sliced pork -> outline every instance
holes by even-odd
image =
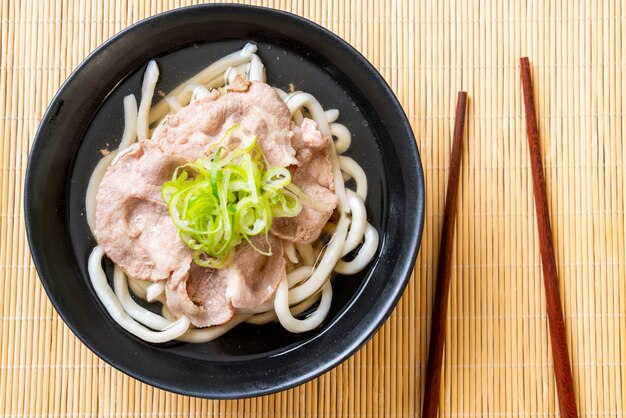
[[[318,129],[316,122],[308,118],[304,118],[300,127],[294,125],[294,136],[292,145],[296,151],[297,166],[293,171],[298,174],[305,174],[321,186],[334,192],[334,179],[332,163],[332,146],[330,137],[322,137]]]
[[[236,251],[234,263],[224,269],[219,270],[192,265],[187,279],[178,283],[171,280],[166,287],[167,305],[172,312],[188,316],[194,326],[203,327],[225,323],[234,315],[234,308],[255,308],[269,299],[274,293],[285,272],[286,264],[283,254],[282,241],[269,234],[267,242],[265,236],[261,235],[250,238],[252,243],[258,250],[268,253],[271,249],[272,256],[267,256],[259,253],[246,242],[241,243]]]
[[[226,294],[235,308],[253,308],[260,305],[272,296],[285,273],[286,263],[283,253],[282,240],[268,233],[267,242],[265,235],[258,235],[251,238],[251,243],[258,249],[264,252],[271,251],[272,256],[266,256],[258,252],[247,243],[242,243],[236,251],[234,263],[228,267],[229,283]]]
[[[108,169],[99,187],[96,199],[96,220],[95,237],[109,258],[131,276],[138,279],[156,281],[168,279],[171,275],[177,282],[186,277],[191,261],[191,252],[179,238],[177,230],[171,222],[167,208],[160,195],[162,184],[171,178],[173,170],[187,161],[181,157],[164,152],[156,145],[147,140],[136,144],[136,149],[121,157],[117,163]]]
[[[285,167],[296,163],[295,151],[291,145],[292,135],[290,111],[271,86],[261,82],[239,80],[232,84],[236,91],[231,91],[216,98],[209,97],[195,101],[179,111],[176,115],[170,116],[166,124],[153,138],[164,150],[184,155],[192,159],[196,159],[204,156],[208,145],[221,139],[226,131],[236,124],[240,124],[246,130],[256,135],[265,157],[270,165]]]
[[[177,283],[171,279],[166,286],[166,298],[168,308],[174,313],[188,316],[192,324],[197,327],[204,327],[222,324],[231,319],[234,313],[233,307],[230,300],[225,296],[229,281],[229,273],[227,269],[220,270],[202,267],[192,263],[187,279]]]
[[[275,218],[272,228],[272,233],[284,239],[297,243],[310,243],[318,239],[324,226],[328,221],[338,203],[338,198],[334,191],[332,160],[332,147],[331,138],[327,137],[322,138],[317,128],[317,123],[305,117],[300,127],[294,127],[295,133],[293,143],[296,152],[297,166],[291,167],[292,181],[307,197],[308,202],[313,202],[314,206],[303,201],[302,210],[298,216],[290,218]]]

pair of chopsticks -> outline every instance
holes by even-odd
[[[525,57],[520,60],[529,147],[530,152],[536,213],[544,280],[548,318],[558,397],[561,416],[570,418],[577,417],[572,375],[567,346],[561,300],[559,295],[557,270],[548,208],[546,188],[539,139],[539,135],[529,60]],[[467,92],[458,93],[449,175],[444,214],[442,237],[438,261],[437,278],[434,301],[422,417],[433,418],[437,415],[440,393],[441,371],[450,280],[452,250],[457,203],[457,194],[459,181],[463,131],[466,111]]]

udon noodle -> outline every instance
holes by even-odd
[[[364,172],[357,162],[342,154],[350,147],[351,134],[345,126],[336,122],[340,114],[336,109],[324,110],[317,99],[307,92],[288,92],[274,88],[290,110],[293,122],[299,125],[305,116],[313,118],[322,136],[333,137],[332,159],[334,183],[339,202],[335,213],[325,228],[320,239],[312,244],[296,244],[283,239],[284,253],[287,264],[287,274],[282,278],[272,299],[253,309],[238,309],[232,319],[225,324],[202,328],[195,328],[188,317],[181,315],[176,317],[169,311],[165,302],[165,281],[155,283],[135,279],[128,276],[119,266],[114,267],[113,289],[109,284],[102,266],[104,252],[100,246],[96,246],[89,257],[88,268],[92,284],[98,297],[110,315],[123,329],[148,342],[159,343],[175,340],[190,342],[206,342],[221,336],[240,323],[261,324],[277,321],[290,332],[299,333],[314,329],[322,323],[330,310],[332,295],[331,277],[333,273],[354,274],[365,268],[375,255],[379,240],[378,231],[367,221],[365,205],[367,194],[367,180]],[[263,62],[255,53],[257,49],[256,44],[248,43],[242,49],[220,59],[179,85],[157,104],[150,108],[160,70],[154,60],[149,63],[144,75],[139,106],[134,95],[125,96],[123,103],[125,126],[119,147],[107,155],[99,162],[90,179],[86,196],[86,215],[89,226],[94,232],[96,197],[98,186],[108,167],[133,148],[138,140],[151,138],[167,115],[175,113],[195,99],[205,97],[213,87],[223,91],[238,75],[247,79],[266,82]],[[138,298],[161,303],[161,314],[157,314],[135,302],[130,292]],[[349,262],[341,259],[356,250],[356,254]],[[354,180],[355,190],[345,187],[350,178]],[[309,312],[305,318],[298,317],[305,312]]]

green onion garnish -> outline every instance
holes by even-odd
[[[199,159],[176,168],[171,180],[162,186],[162,198],[167,203],[171,220],[178,230],[180,238],[193,252],[193,262],[205,267],[222,268],[228,265],[236,246],[244,240],[251,244],[249,237],[269,233],[274,217],[292,217],[299,214],[302,206],[298,197],[285,188],[291,184],[291,174],[285,167],[271,167],[266,169],[261,147],[257,143],[257,137],[246,133],[236,124],[226,132],[223,138],[212,147],[214,151],[207,157]],[[267,255],[272,252],[264,252],[254,247],[257,251]]]

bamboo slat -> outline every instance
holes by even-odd
[[[170,394],[129,378],[101,361],[79,342],[51,307],[30,259],[24,228],[22,189],[30,145],[43,112],[59,86],[86,55],[111,36],[136,21],[162,11],[190,4],[187,0],[156,1],[88,0],[0,0],[0,416],[64,417],[185,416],[257,417],[298,416],[419,416],[422,401],[436,269],[448,173],[456,91],[466,90],[470,98],[460,182],[439,416],[546,417],[559,414],[548,329],[519,71],[519,56],[531,58],[542,152],[566,330],[580,417],[626,416],[626,110],[624,103],[626,96],[626,6],[622,0],[575,2],[556,0],[498,2],[390,0],[268,0],[247,2],[294,12],[321,24],[356,46],[379,70],[399,97],[415,131],[425,170],[426,192],[426,221],[420,253],[406,293],[381,331],[350,360],[312,382],[279,394],[241,401],[211,401]]]

